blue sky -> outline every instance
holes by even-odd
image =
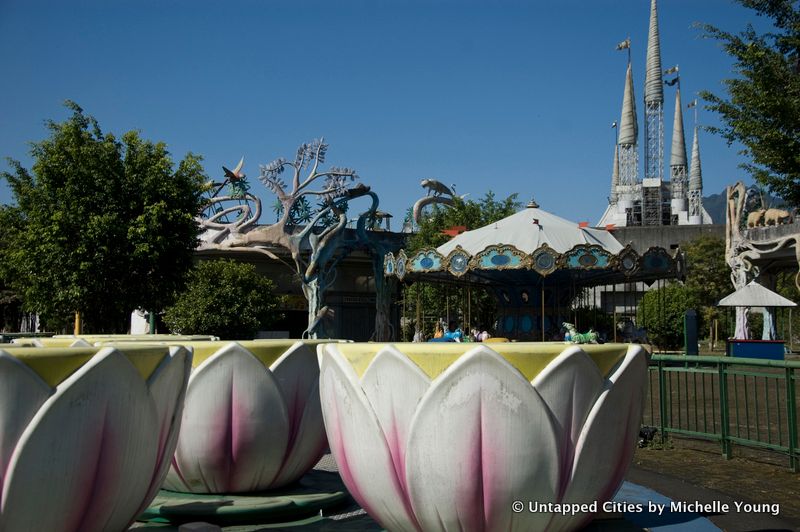
[[[627,56],[614,46],[630,34],[641,145],[644,69],[650,0],[453,1],[173,1],[74,1],[0,0],[0,61],[5,76],[0,86],[0,155],[31,164],[28,143],[46,137],[45,119],[66,119],[65,99],[75,100],[109,132],[139,129],[146,138],[165,141],[176,160],[189,151],[203,155],[208,175],[220,178],[222,164],[231,167],[244,155],[246,173],[266,204],[262,222],[273,222],[268,207],[274,199],[257,180],[258,166],[281,156],[292,158],[298,144],[322,136],[330,143],[327,164],[352,167],[381,196],[381,207],[399,218],[424,193],[418,181],[435,177],[476,199],[489,189],[502,197],[516,191],[525,202],[533,195],[543,208],[572,220],[597,222],[607,205],[614,138],[611,122],[619,119]],[[714,40],[704,39],[692,23],[699,20],[736,32],[755,19],[750,11],[729,0],[660,0],[659,9],[663,69],[680,64],[684,107],[698,90],[723,91],[721,80],[731,76],[731,62]],[[738,180],[750,181],[738,165],[743,159],[721,139],[704,132],[700,137],[705,195],[716,193]],[[665,160],[669,155],[674,89],[665,87]],[[684,109],[687,149],[691,149],[692,114]],[[700,111],[700,124],[716,124],[718,119],[708,111]],[[10,202],[10,193],[3,187],[0,202]]]

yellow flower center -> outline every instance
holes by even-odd
[[[368,366],[378,353],[388,345],[392,345],[418,366],[432,380],[444,371],[463,354],[482,345],[496,352],[524,375],[527,380],[532,380],[554,359],[571,345],[559,342],[547,343],[538,342],[522,343],[486,343],[475,343],[350,343],[337,345],[337,349],[351,364],[359,377],[362,377]],[[597,365],[602,375],[606,376],[628,350],[628,344],[583,344],[578,346],[587,353]]]
[[[42,348],[26,347],[3,348],[6,353],[16,358],[33,370],[51,387],[57,386],[78,369],[104,347],[46,347]],[[138,371],[145,381],[149,378],[167,354],[169,349],[165,346],[127,346],[118,348],[128,359]]]

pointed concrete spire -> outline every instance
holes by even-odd
[[[634,94],[634,90],[631,64],[629,61],[627,69],[625,85],[619,129],[618,145],[637,145],[638,131]]]
[[[689,179],[689,191],[702,191],[702,173],[699,152],[698,130],[696,126],[694,129],[694,134],[691,165]]]
[[[680,93],[680,88],[676,92],[674,121],[672,138],[670,166],[687,166],[686,152],[684,130],[682,114],[682,107]]]
[[[614,152],[612,171],[611,188],[611,193],[610,198],[612,203],[616,202],[618,196],[617,191],[619,184],[619,149],[618,145],[615,145]]]
[[[657,9],[656,0],[651,0],[651,7],[646,61],[645,102],[663,102],[663,90],[659,33],[658,28]]]

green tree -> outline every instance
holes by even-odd
[[[470,287],[460,286],[445,286],[440,283],[432,284],[423,282],[404,287],[403,295],[406,311],[414,314],[411,319],[416,320],[418,315],[422,322],[422,329],[428,338],[432,335],[435,320],[448,317],[460,320],[461,327],[485,325],[490,328],[494,322],[496,302],[494,295],[482,290],[482,285],[476,284]],[[454,226],[465,226],[467,230],[477,229],[515,213],[522,206],[517,200],[517,194],[513,194],[502,200],[497,200],[494,193],[489,191],[479,200],[463,200],[457,197],[453,198],[454,204],[446,208],[435,204],[430,212],[420,221],[418,231],[409,239],[407,247],[411,252],[424,248],[437,247],[452,238],[441,231]],[[405,327],[403,332],[405,340],[410,340],[414,332],[414,327]],[[467,316],[472,323],[465,323]]]
[[[418,231],[408,240],[408,249],[414,251],[426,247],[437,247],[448,241],[451,237],[442,233],[442,230],[456,226],[464,226],[468,230],[476,229],[514,214],[521,206],[516,193],[502,200],[496,200],[494,192],[488,191],[479,201],[465,200],[458,197],[453,197],[453,205],[446,207],[435,205],[427,215],[420,221]]]
[[[271,280],[257,273],[253,265],[229,260],[210,260],[201,262],[190,272],[186,290],[179,295],[174,305],[165,310],[164,321],[172,332],[184,334],[212,334],[228,339],[252,339],[258,330],[264,329],[282,317],[277,310],[282,298],[274,293],[274,285]]]
[[[704,90],[700,95],[709,103],[708,108],[720,114],[725,125],[708,129],[724,137],[729,143],[740,142],[744,147],[743,153],[753,162],[742,165],[754,178],[793,206],[800,206],[800,95],[800,13],[795,0],[737,0],[743,5],[754,10],[756,14],[770,19],[774,30],[760,35],[751,24],[738,34],[730,33],[708,24],[702,26],[707,35],[720,41],[724,50],[734,59],[734,70],[738,77],[724,80],[728,94],[727,99]]]
[[[664,349],[675,349],[683,347],[684,340],[683,335],[683,317],[686,310],[699,308],[700,302],[697,293],[685,285],[678,283],[673,283],[654,290],[648,291],[642,299],[637,309],[637,323],[646,323],[649,339],[656,345]]]
[[[720,238],[709,236],[701,236],[688,244],[685,248],[687,270],[686,274],[685,285],[695,296],[699,305],[698,312],[701,319],[700,327],[701,335],[705,332],[709,332],[714,320],[722,320],[725,310],[717,307],[718,301],[733,291],[733,287],[730,277],[730,269],[725,260],[725,242]]]
[[[39,312],[49,327],[64,328],[74,312],[81,312],[87,331],[126,331],[128,315],[133,308],[163,309],[183,285],[197,243],[198,227],[195,217],[201,208],[205,176],[198,156],[188,154],[175,168],[165,145],[141,139],[136,131],[128,132],[119,140],[112,134],[103,134],[96,120],[72,102],[66,102],[73,115],[62,123],[48,122],[49,138],[32,144],[33,167],[31,173],[16,161],[10,161],[13,171],[1,174],[11,187],[15,205],[7,207],[16,223],[11,225],[2,254],[3,270],[7,271],[27,310]]]

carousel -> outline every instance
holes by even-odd
[[[654,283],[684,277],[682,252],[653,247],[640,254],[629,244],[624,246],[613,235],[613,227],[602,229],[570,221],[542,209],[533,199],[525,209],[492,224],[459,234],[438,248],[426,248],[411,252],[387,253],[384,260],[384,274],[405,283],[444,283],[466,286],[468,290],[483,289],[494,295],[497,305],[497,318],[494,324],[494,335],[516,340],[556,340],[564,322],[576,322],[576,310],[589,308],[614,317],[613,324],[618,322],[616,314],[624,309],[629,317],[635,314],[635,295],[629,305],[625,302],[630,292],[639,293]],[[471,322],[468,308],[458,312],[467,324]],[[606,340],[617,338],[616,330],[606,332]],[[591,324],[585,320],[579,327],[588,328]]]

